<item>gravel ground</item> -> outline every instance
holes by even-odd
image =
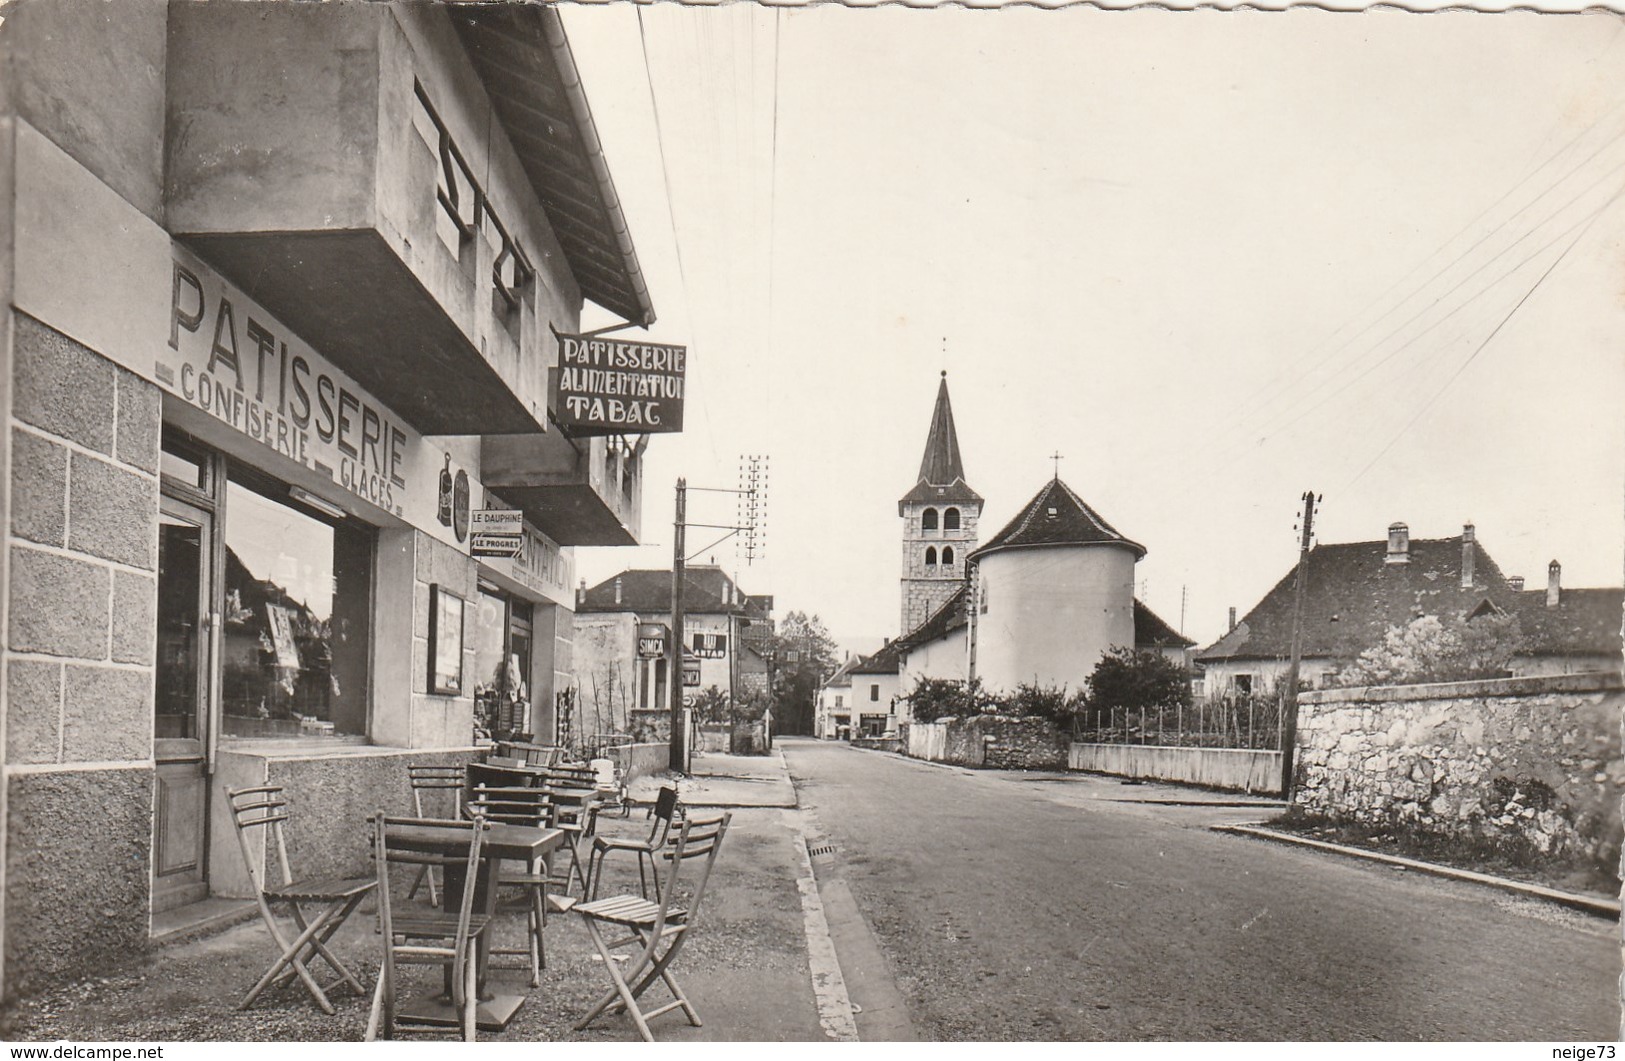
[[[363,1037],[371,1001],[345,991],[333,993],[336,1016],[324,1015],[296,982],[266,993],[245,1013],[236,1005],[274,957],[274,946],[258,918],[217,935],[161,948],[128,967],[23,1000],[0,1017],[0,1037],[31,1041],[354,1041]],[[800,908],[793,875],[794,853],[782,811],[736,812],[694,935],[673,968],[706,1023],[694,1030],[676,1012],[657,1019],[654,1030],[661,1039],[821,1039],[811,992]],[[574,917],[554,916],[547,929],[548,961],[539,990],[527,991],[525,970],[493,972],[492,977],[531,997],[507,1031],[480,1036],[503,1041],[628,1041],[638,1036],[625,1016],[602,1018],[586,1032],[573,1032],[570,1025],[609,985],[585,930]],[[340,957],[371,987],[378,968],[378,942],[370,910],[358,913],[335,939]],[[523,914],[516,909],[498,918],[498,946],[523,944]],[[618,882],[636,889],[635,867],[628,857],[613,869],[605,893]],[[642,835],[647,824],[637,819],[604,823],[605,834]],[[408,970],[411,986],[438,987],[438,969]],[[663,988],[650,993],[664,1002]]]

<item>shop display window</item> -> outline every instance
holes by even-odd
[[[331,519],[288,500],[287,488],[231,469],[225,495],[221,682],[222,736],[244,738],[336,737],[365,734],[373,532],[347,521]]]

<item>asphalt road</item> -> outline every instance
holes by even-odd
[[[842,875],[890,962],[918,1034],[930,1039],[1270,1040],[1613,1040],[1618,1033],[1619,924],[1488,889],[1207,830],[1214,822],[1260,820],[1258,810],[1130,804],[1137,790],[1107,780],[1044,781],[930,765],[840,744],[790,740],[781,743],[803,803],[837,851],[818,871]]]

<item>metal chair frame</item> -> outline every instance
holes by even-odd
[[[465,784],[464,767],[455,765],[451,766],[411,764],[407,766],[413,798],[414,811],[419,819],[435,818],[424,806],[424,794],[448,790],[453,794],[449,817],[459,819],[462,815],[462,801]],[[426,865],[420,867],[406,896],[413,899],[422,885],[427,881],[430,902],[438,907],[440,900],[432,866]]]
[[[373,816],[373,856],[377,876],[379,928],[383,943],[383,956],[365,1035],[366,1041],[393,1037],[397,1031],[434,1031],[439,1026],[409,1027],[396,1024],[397,965],[441,965],[449,994],[460,1013],[463,1040],[476,1041],[479,997],[478,940],[489,930],[489,918],[473,914],[483,841],[489,825],[482,817],[467,821],[389,818],[380,811]],[[390,886],[390,864],[461,866],[464,872],[461,902],[455,915],[440,911],[396,917]],[[390,845],[390,828],[425,823],[468,829],[470,837],[466,858],[428,854]]]
[[[489,953],[493,956],[523,955],[528,959],[529,987],[540,987],[540,971],[546,967],[545,936],[547,908],[546,898],[550,888],[567,888],[568,877],[553,876],[545,858],[519,872],[499,871],[494,879],[494,887],[518,887],[524,892],[527,918],[527,945],[524,950],[492,947]],[[465,807],[466,813],[482,815],[488,821],[539,827],[553,827],[555,810],[546,789],[519,787],[495,787],[477,785]]]
[[[282,785],[265,785],[233,790],[228,788],[226,794],[236,833],[263,921],[281,951],[277,959],[240,1002],[238,1009],[247,1009],[266,988],[297,976],[321,1009],[330,1015],[336,1012],[326,992],[340,986],[348,986],[364,996],[366,988],[326,945],[376,884],[364,878],[327,878],[298,881],[293,876],[283,829],[289,819],[288,802]],[[266,866],[257,865],[248,839],[250,831],[267,829],[281,868],[282,884],[268,884]],[[325,986],[318,983],[308,966],[319,956],[339,978]],[[284,907],[300,931],[291,941],[285,936],[275,917],[276,907]],[[305,907],[321,907],[313,917]]]
[[[601,884],[604,865],[608,854],[623,851],[634,852],[637,858],[641,894],[647,899],[649,877],[656,875],[655,854],[665,843],[673,820],[681,814],[678,790],[668,784],[660,789],[655,802],[650,809],[651,827],[648,837],[643,839],[595,836],[588,861],[587,875],[588,887],[585,893],[589,898],[596,898]]]
[[[671,965],[694,930],[699,908],[732,814],[713,818],[684,820],[662,854],[670,866],[657,884],[658,902],[640,896],[621,895],[580,903],[565,898],[556,904],[580,914],[613,986],[573,1027],[582,1031],[601,1015],[626,1010],[645,1041],[655,1041],[648,1021],[674,1009],[681,1009],[691,1026],[701,1027],[700,1017],[671,972]],[[682,862],[703,857],[704,863],[686,906],[675,905]],[[669,1003],[644,1011],[637,1002],[657,980],[665,984],[673,999]],[[615,950],[633,945],[641,949],[629,956],[617,956]],[[614,940],[604,934],[614,929],[630,930],[630,934]]]

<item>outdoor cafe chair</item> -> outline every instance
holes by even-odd
[[[377,879],[379,932],[382,938],[383,955],[365,1035],[366,1041],[394,1037],[397,1031],[439,1030],[433,1026],[420,1027],[397,1024],[397,995],[400,965],[436,965],[443,969],[446,986],[460,1019],[464,1041],[475,1041],[479,986],[478,945],[489,929],[490,918],[474,912],[482,844],[490,825],[482,818],[464,821],[388,818],[380,811],[373,816],[373,855]],[[445,869],[462,867],[462,898],[455,911],[412,909],[397,915],[391,891],[391,867],[397,865],[431,865]],[[469,835],[467,856],[428,853],[403,845],[399,832],[415,824],[467,829]]]
[[[283,786],[269,785],[226,791],[230,812],[262,919],[280,950],[279,956],[238,1005],[246,1010],[267,987],[296,975],[323,1011],[330,1015],[336,1012],[325,992],[345,984],[364,996],[366,989],[328,948],[328,942],[376,884],[365,878],[318,878],[296,881],[287,851],[283,829],[290,817]],[[261,843],[262,859],[254,858],[250,836],[270,840],[280,869],[281,884],[270,884],[267,862],[273,852]],[[325,986],[318,983],[309,966],[318,955],[339,978]],[[275,915],[278,909],[285,910],[299,930],[292,940],[287,938]]]
[[[583,920],[613,987],[573,1027],[580,1032],[605,1012],[627,1011],[644,1040],[654,1042],[648,1021],[674,1009],[681,1009],[691,1026],[702,1026],[699,1016],[672,974],[671,965],[693,932],[700,904],[732,815],[711,818],[690,818],[680,824],[661,855],[669,864],[657,884],[658,900],[627,894],[581,902],[564,896],[551,899],[556,909],[573,909]],[[683,862],[703,858],[697,881],[683,906],[676,905]],[[657,980],[664,982],[673,1000],[654,1009],[642,1010],[638,1001]],[[630,947],[627,955],[617,955],[615,951]]]
[[[545,938],[547,908],[545,900],[550,888],[564,890],[568,884],[568,875],[553,876],[545,859],[516,872],[502,868],[495,877],[497,887],[518,887],[524,895],[527,919],[525,950],[490,948],[491,956],[523,955],[529,960],[530,987],[540,987],[540,971],[546,967]],[[492,787],[477,784],[465,808],[469,814],[482,816],[488,821],[544,828],[553,826],[554,807],[546,790],[526,787]]]
[[[582,897],[587,895],[586,861],[582,855],[582,842],[595,837],[599,802],[597,790],[591,782],[581,785],[568,777],[558,776],[549,771],[545,787],[555,808],[553,826],[563,831],[570,854],[570,862],[564,877],[566,893],[573,884],[580,884]]]
[[[425,799],[435,799],[434,793],[445,792],[450,794],[449,818],[460,818],[462,797],[465,783],[465,771],[463,766],[455,765],[448,766],[409,764],[407,768],[413,797],[414,810],[418,818],[437,817],[435,811],[448,809],[444,807],[425,807]],[[426,880],[431,904],[439,905],[439,897],[432,865],[425,865],[420,867],[413,881],[407,897],[413,899]]]
[[[656,874],[654,855],[665,843],[672,823],[679,811],[678,790],[673,786],[668,785],[661,788],[650,812],[652,822],[650,832],[647,838],[594,836],[587,870],[588,896],[595,899],[602,880],[603,868],[609,854],[620,852],[633,852],[637,858],[641,894],[647,899],[649,876]]]

